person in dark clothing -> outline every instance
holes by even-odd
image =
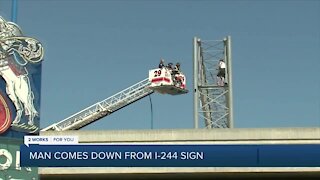
[[[159,64],[158,68],[164,68],[165,67],[164,60],[165,59],[161,59]]]
[[[178,76],[180,73],[180,63],[176,63],[176,64],[173,69],[172,74],[173,79],[175,84],[179,86],[182,84],[182,79]]]

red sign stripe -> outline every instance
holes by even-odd
[[[164,81],[170,83],[170,79],[163,77],[159,77],[161,78],[155,78],[150,81],[153,83],[161,81]]]

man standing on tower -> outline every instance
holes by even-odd
[[[219,61],[219,65],[217,77],[217,82],[218,86],[224,86],[226,84],[225,81],[225,73],[226,65],[223,59],[220,59]]]

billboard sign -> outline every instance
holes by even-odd
[[[23,35],[23,34],[19,26],[14,23],[6,21],[0,15],[0,136],[7,137],[21,138],[25,133],[39,133],[40,101],[41,73],[41,63],[43,58],[44,52],[42,44],[36,39]]]
[[[38,168],[32,167],[20,167],[20,145],[22,142],[22,140],[14,140],[11,138],[3,138],[2,136],[0,144],[0,180],[30,180],[34,180],[38,179]]]

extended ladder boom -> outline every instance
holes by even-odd
[[[59,122],[49,126],[40,131],[56,131],[75,130],[79,129],[97,120],[109,115],[118,110],[140,99],[153,93],[153,91],[147,87],[151,84],[149,83],[148,78],[135,84],[108,98],[89,107],[63,120]]]

